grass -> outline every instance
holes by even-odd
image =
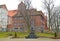
[[[4,38],[7,37],[8,33],[4,32],[0,32],[0,38]]]
[[[13,37],[15,34],[15,32],[0,32],[0,38],[4,38],[9,36],[11,33]],[[22,32],[16,32],[18,37],[25,38],[23,37],[28,36],[28,33]]]
[[[11,35],[14,36],[15,32],[0,32],[0,38],[4,38],[9,36],[9,34],[13,34]],[[35,34],[40,37],[40,36],[49,37],[54,37],[54,34],[52,33],[39,33],[41,32]],[[25,37],[29,35],[29,33],[21,32],[16,32],[18,37],[24,38]]]
[[[47,37],[54,37],[54,34],[52,33],[36,33],[36,35],[40,37],[40,36]]]
[[[21,32],[17,32],[17,36],[21,38],[23,38],[27,36],[28,36],[29,33]]]

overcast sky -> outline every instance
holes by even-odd
[[[19,2],[20,4],[19,0],[0,0],[0,6],[2,4],[6,4],[8,10],[13,10],[17,9]],[[42,5],[41,0],[32,0],[32,6],[38,10],[43,10],[42,7]],[[59,6],[60,4],[60,0],[55,0],[55,6]]]

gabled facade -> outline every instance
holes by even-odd
[[[47,23],[46,25],[47,22],[45,17],[43,13],[41,12],[43,11],[38,11],[34,9],[31,9],[30,12],[31,19],[30,17],[31,21],[31,25],[35,25],[33,27],[36,32],[40,32],[45,30],[46,28],[47,30]]]
[[[15,31],[26,32],[27,32],[27,27],[26,22],[23,16],[25,16],[26,12],[25,14],[26,10],[25,5],[22,1],[18,6],[18,10],[17,14],[15,14],[12,18],[13,23],[12,21],[13,27],[14,32]]]
[[[30,25],[32,26],[30,27],[31,30],[33,28],[34,31],[36,31],[36,32],[41,32],[41,31],[44,31],[44,29],[47,29],[47,21],[46,20],[47,20],[45,15],[42,13],[42,11],[38,11],[36,9],[30,9],[30,10],[26,9],[25,4],[22,2],[18,5],[18,10],[12,13],[13,15],[9,16],[9,20],[12,24],[10,24],[10,26],[8,27],[9,29],[11,28],[11,31],[20,31],[20,32],[27,32],[28,28],[26,23],[26,20],[24,18],[26,16],[26,12],[29,11],[30,13],[29,13],[30,18],[29,18],[30,19]],[[12,18],[10,19],[10,18]],[[15,13],[16,12],[16,13]],[[14,14],[13,14],[14,13]],[[23,17],[24,16],[24,17]],[[10,27],[10,28],[9,27]]]
[[[25,22],[24,18],[20,15],[19,14],[21,13],[19,13],[12,17],[13,19],[12,18],[13,30],[15,31],[26,32],[27,30],[26,22]]]
[[[12,18],[16,13],[17,15],[17,11],[19,10],[12,10],[8,11],[8,20],[7,31],[13,31],[12,19],[14,18]]]

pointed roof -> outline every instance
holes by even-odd
[[[18,10],[12,10],[8,11],[8,16],[12,17],[17,14]]]
[[[0,8],[6,8],[4,9],[8,10],[5,4],[1,5],[0,4]]]
[[[24,4],[21,0],[21,3],[19,4]]]
[[[18,6],[23,5],[25,6],[25,4],[21,1]]]

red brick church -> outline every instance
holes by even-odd
[[[26,32],[28,31],[28,28],[26,22],[24,18],[21,14],[22,13],[24,15],[26,15],[26,11],[27,11],[31,12],[29,14],[30,18],[29,18],[31,22],[30,23],[32,28],[33,26],[34,31],[38,32],[42,32],[40,31],[47,29],[47,19],[45,15],[44,15],[42,11],[37,11],[37,10],[33,8],[34,9],[28,9],[30,10],[26,9],[26,8],[24,3],[22,1],[18,6],[18,10],[14,10],[8,11],[8,18],[9,16],[8,23],[8,28],[7,26],[8,30],[9,31],[13,31]]]

